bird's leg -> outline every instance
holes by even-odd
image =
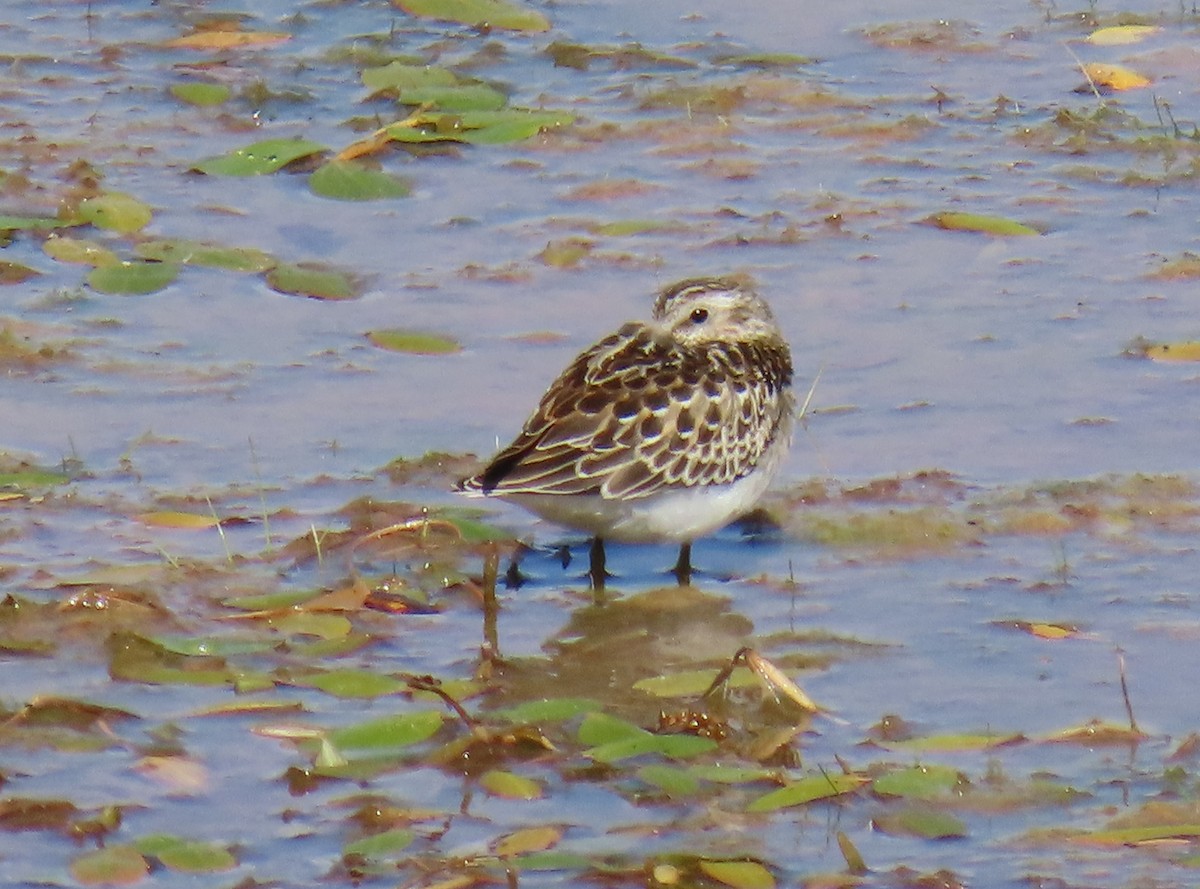
[[[592,589],[598,591],[604,590],[606,579],[608,575],[605,567],[606,559],[603,539],[597,536],[592,541],[589,554],[589,570],[588,575]]]
[[[690,586],[692,573],[692,568],[690,560],[691,552],[691,542],[681,543],[678,559],[673,571],[679,585],[682,586]]]

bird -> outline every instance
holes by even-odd
[[[795,412],[790,349],[770,308],[748,280],[740,277],[694,277],[666,286],[657,294],[650,321],[630,321],[579,354],[549,387],[511,444],[497,452],[481,471],[458,482],[457,489],[468,496],[492,496],[516,504],[556,524],[590,535],[588,579],[593,590],[603,590],[607,579],[605,541],[679,544],[679,555],[673,571],[680,586],[691,585],[691,544],[750,510],[764,494],[790,448]]]

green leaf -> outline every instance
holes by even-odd
[[[148,639],[166,651],[188,656],[207,657],[223,657],[264,652],[276,648],[276,643],[265,639],[204,637],[194,636],[147,636]]]
[[[311,174],[308,181],[310,189],[319,196],[338,200],[361,201],[402,198],[410,194],[410,185],[405,179],[376,170],[372,170],[350,161],[332,161],[323,165]]]
[[[134,252],[139,258],[224,269],[232,271],[261,272],[273,268],[277,263],[274,257],[264,251],[242,247],[225,247],[188,240],[176,239],[156,239],[138,243]]]
[[[194,165],[193,170],[211,175],[250,176],[272,173],[292,162],[325,151],[325,145],[298,138],[284,138],[260,141],[221,156],[207,159]]]
[[[393,856],[405,850],[415,840],[415,835],[407,829],[397,828],[368,836],[347,844],[343,849],[342,856],[359,856],[370,859],[385,858]]]
[[[217,844],[189,840],[167,835],[153,835],[137,841],[136,848],[143,854],[155,857],[166,867],[172,870],[188,873],[210,873],[229,870],[237,866],[237,859],[228,849]]]
[[[634,683],[633,688],[658,697],[698,696],[710,687],[717,672],[712,669],[687,671],[668,675],[645,678]],[[754,686],[757,682],[753,673],[745,667],[737,667],[726,681],[728,687],[741,688]]]
[[[86,886],[97,886],[130,885],[143,879],[149,872],[149,864],[133,845],[111,845],[101,849],[86,853],[74,859],[70,865],[70,873],[75,880]]]
[[[1042,234],[1037,229],[1022,223],[1003,217],[972,213],[947,211],[935,214],[928,220],[936,226],[948,230],[976,232],[1000,236],[1025,236]]]
[[[321,594],[316,591],[310,590],[287,590],[282,592],[244,596],[236,596],[221,600],[222,605],[244,611],[270,611],[288,608],[314,598]]]
[[[656,787],[672,797],[681,797],[693,794],[700,788],[700,781],[690,770],[661,764],[654,764],[645,766],[638,770],[637,774],[640,779]]]
[[[296,678],[296,684],[316,688],[328,694],[345,698],[367,698],[393,694],[407,688],[407,683],[392,677],[363,670],[343,669]]]
[[[87,275],[87,284],[99,292],[111,294],[143,294],[155,292],[165,288],[175,281],[179,272],[179,267],[176,263],[140,261],[126,261],[116,265],[97,267]]]
[[[118,192],[108,192],[95,197],[87,198],[80,202],[77,213],[80,220],[100,228],[126,234],[138,231],[146,226],[152,219],[152,212],[149,206],[130,195]]]
[[[655,735],[647,733],[643,736],[623,739],[596,746],[584,751],[585,755],[599,762],[610,763],[645,755],[655,754],[675,759],[683,759],[709,752],[717,748],[717,743],[711,739],[688,735]]]
[[[627,236],[665,230],[677,230],[683,227],[681,223],[667,220],[635,219],[629,219],[588,226],[592,234],[604,236]]]
[[[453,354],[461,351],[461,345],[452,338],[436,334],[404,329],[381,329],[368,332],[366,336],[373,345],[391,351],[425,355]]]
[[[42,249],[45,254],[58,261],[96,267],[117,265],[120,261],[116,254],[94,241],[57,235],[52,235],[43,242]]]
[[[698,868],[709,877],[734,889],[774,889],[776,882],[770,871],[760,863],[752,861],[718,861],[702,859],[697,862]]]
[[[46,217],[0,214],[0,231],[25,230],[41,230],[75,226],[81,223],[77,220],[63,220],[53,217]]]
[[[72,479],[68,474],[53,470],[34,468],[30,469],[12,472],[0,472],[0,488],[11,488],[19,490],[29,490],[35,488],[42,488],[69,483]]]
[[[746,809],[750,812],[771,812],[779,809],[803,805],[818,800],[830,798],[854,791],[866,783],[866,779],[858,775],[839,773],[809,775],[785,786],[772,791],[752,801]]]
[[[696,765],[688,767],[688,773],[700,779],[719,784],[735,784],[750,783],[775,780],[777,774],[770,769],[759,767],[739,767],[714,764],[712,765]]]
[[[650,733],[633,724],[602,712],[592,712],[587,715],[581,724],[577,734],[578,740],[583,744],[594,746],[634,738],[646,737]]]
[[[272,289],[285,294],[303,296],[316,299],[333,301],[353,299],[359,295],[357,285],[349,275],[337,270],[303,265],[281,264],[268,271],[266,278],[267,284]]]
[[[566,126],[574,121],[574,114],[562,111],[538,111],[516,108],[510,108],[494,111],[468,111],[459,115],[459,125],[463,130],[462,139],[472,144],[497,144],[521,141],[531,138],[545,130]]]
[[[430,66],[408,64],[394,60],[387,65],[365,69],[361,75],[362,83],[372,91],[394,90],[402,93],[406,90],[453,86],[459,83],[459,79],[451,70]]]
[[[434,735],[442,725],[445,716],[439,711],[417,711],[412,713],[400,714],[340,728],[330,733],[330,739],[338,748],[379,750],[407,746],[419,743]]]
[[[915,836],[927,839],[947,839],[964,837],[968,833],[966,825],[958,818],[945,812],[915,806],[893,811],[887,811],[880,814],[875,820],[877,827],[885,833]]]
[[[928,765],[895,770],[879,777],[872,784],[872,790],[880,794],[918,799],[929,799],[945,796],[965,783],[965,777],[957,770],[943,765]]]
[[[497,110],[503,108],[507,102],[506,95],[485,84],[475,83],[464,83],[460,84],[416,87],[401,90],[398,101],[407,106],[428,105],[438,110],[452,112]]]
[[[199,106],[212,106],[219,105],[227,101],[231,94],[231,90],[229,86],[222,84],[199,82],[191,82],[189,83],[175,84],[170,87],[170,93],[176,98],[188,104]]]
[[[541,799],[544,795],[543,788],[533,779],[502,770],[489,770],[480,777],[480,785],[492,795],[508,799],[529,800]]]
[[[270,627],[284,636],[313,636],[324,640],[341,639],[349,636],[353,627],[348,618],[341,614],[336,614],[309,612],[293,612],[270,618],[268,622]]]
[[[530,701],[509,708],[493,711],[490,715],[495,718],[518,724],[562,722],[582,714],[600,710],[601,704],[595,700],[584,698],[554,698]]]
[[[535,11],[507,0],[392,0],[397,6],[412,15],[478,27],[526,32],[543,32],[549,30],[550,22],[546,17]]]

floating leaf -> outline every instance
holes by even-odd
[[[1159,362],[1193,362],[1200,361],[1200,341],[1194,340],[1150,345],[1145,348],[1146,357]]]
[[[6,285],[23,283],[31,278],[39,276],[41,272],[22,264],[5,260],[0,262],[0,285]]]
[[[0,488],[14,488],[25,490],[54,486],[68,483],[72,480],[68,474],[52,470],[36,468],[10,472],[0,472]]]
[[[656,735],[647,733],[643,736],[619,740],[596,746],[584,751],[584,755],[603,763],[612,763],[635,757],[654,754],[676,759],[685,759],[712,751],[718,746],[712,739],[687,735]]]
[[[1011,627],[1038,638],[1049,640],[1056,640],[1075,637],[1080,634],[1079,628],[1072,625],[1025,621],[1021,620],[996,621],[998,626]]]
[[[700,788],[700,781],[690,769],[682,769],[677,767],[657,764],[642,767],[637,773],[638,777],[647,783],[652,785],[672,797],[680,797],[694,794]]]
[[[223,657],[268,651],[276,647],[276,643],[270,639],[198,636],[147,636],[148,639],[166,651],[188,656],[203,657]]]
[[[1000,236],[1020,236],[1041,234],[1038,230],[1025,224],[1004,217],[962,212],[942,212],[930,216],[929,221],[937,227],[948,230],[976,232]]]
[[[496,841],[493,848],[496,854],[502,857],[509,857],[544,851],[553,847],[560,841],[563,833],[561,828],[553,826],[540,826],[522,829],[501,837]]]
[[[1001,734],[958,733],[952,734],[921,736],[894,741],[880,742],[886,748],[919,752],[933,752],[984,750],[1021,742],[1026,738],[1019,733]]]
[[[201,243],[196,241],[176,239],[157,239],[139,243],[135,248],[135,253],[139,258],[237,271],[260,272],[273,268],[277,263],[274,257],[264,251],[243,247],[226,247]]]
[[[1094,31],[1085,38],[1088,43],[1101,46],[1127,45],[1139,42],[1161,30],[1159,27],[1146,25],[1122,25],[1100,28]]]
[[[334,161],[324,164],[309,176],[309,188],[319,196],[338,200],[361,201],[402,198],[410,194],[410,185],[406,180],[381,171],[368,169],[352,161]]]
[[[879,777],[872,784],[872,790],[876,793],[885,795],[919,799],[928,799],[945,796],[965,784],[965,778],[959,771],[948,766],[928,765],[895,770]]]
[[[498,770],[489,770],[480,777],[480,785],[492,795],[509,799],[530,800],[539,799],[544,796],[544,790],[537,782],[532,779],[506,771]]]
[[[192,105],[204,107],[218,105],[227,101],[231,94],[231,88],[224,84],[196,82],[171,85],[170,92],[175,98]]]
[[[370,331],[366,336],[373,345],[391,351],[425,355],[451,354],[461,351],[461,345],[454,339],[441,335],[411,330],[393,328]]]
[[[894,811],[890,810],[882,813],[873,820],[876,826],[885,833],[915,836],[927,839],[953,839],[967,836],[967,827],[960,819],[948,813],[919,807],[909,807]]]
[[[634,683],[633,688],[658,697],[699,696],[711,687],[715,674],[713,670],[691,670],[671,674],[644,678]],[[735,668],[723,684],[730,688],[744,688],[754,686],[757,682],[753,673],[744,667]]]
[[[45,254],[59,261],[96,267],[116,265],[121,261],[116,254],[94,241],[57,235],[52,235],[43,242],[42,249]]]
[[[715,764],[711,765],[695,765],[687,767],[689,774],[706,781],[721,784],[736,784],[775,780],[777,776],[772,770],[760,767],[739,767]]]
[[[354,299],[358,296],[358,287],[350,276],[338,270],[308,265],[281,264],[268,271],[266,278],[268,286],[281,293],[331,301]]]
[[[770,871],[760,863],[752,861],[722,861],[702,859],[697,862],[698,868],[709,877],[735,889],[774,889],[776,882]]]
[[[1091,845],[1106,846],[1134,846],[1144,844],[1157,844],[1177,840],[1193,840],[1200,839],[1200,824],[1191,824],[1181,823],[1112,829],[1093,831],[1079,834],[1072,837],[1074,841]]]
[[[1124,66],[1099,63],[1086,63],[1082,67],[1091,84],[1098,88],[1105,88],[1116,91],[1122,91],[1146,87],[1152,82],[1150,79]]]
[[[397,6],[412,15],[478,27],[526,32],[544,32],[550,29],[550,21],[538,12],[505,0],[392,0]]]
[[[341,728],[330,733],[330,740],[341,749],[368,749],[375,750],[395,748],[417,744],[435,734],[442,725],[444,718],[440,711],[418,711],[378,719]]]
[[[453,86],[459,84],[459,78],[449,69],[432,66],[407,64],[399,61],[394,61],[386,65],[364,69],[361,75],[362,82],[369,89],[375,92],[394,90],[402,94],[405,90]]]
[[[747,812],[769,812],[784,808],[797,806],[855,791],[867,782],[866,778],[858,775],[839,773],[809,775],[757,798],[748,805]]]
[[[588,698],[554,698],[549,699],[529,701],[517,706],[491,712],[492,717],[519,724],[557,722],[565,721],[582,714],[600,710],[602,705],[598,702]]]
[[[598,745],[631,738],[637,738],[650,734],[643,729],[633,724],[603,712],[592,712],[587,714],[578,731],[578,739],[581,743],[589,745]]]
[[[179,272],[179,267],[176,263],[141,261],[126,261],[116,265],[98,267],[87,275],[87,284],[99,292],[113,294],[143,294],[155,292],[165,288],[175,281]]]
[[[126,234],[137,231],[145,227],[152,220],[152,211],[150,207],[133,196],[118,192],[109,192],[81,201],[77,210],[78,218],[99,228]]]
[[[375,697],[396,693],[407,688],[406,683],[393,677],[363,670],[343,669],[296,678],[296,684],[312,687],[337,697],[350,698],[360,698]]]
[[[349,620],[341,614],[295,612],[276,618],[271,618],[268,623],[276,631],[286,636],[314,636],[326,640],[347,638],[353,628]]]
[[[51,229],[76,226],[81,223],[75,220],[62,220],[52,217],[28,216],[0,214],[0,231],[23,230],[36,230]]]
[[[171,48],[183,48],[201,50],[219,50],[271,46],[290,40],[291,34],[280,32],[263,32],[232,30],[206,30],[165,41],[164,46]]]
[[[167,835],[153,835],[137,841],[136,847],[142,854],[152,856],[157,859],[168,869],[186,873],[213,873],[232,869],[238,864],[235,856],[226,848],[217,844],[200,842]]]
[[[683,227],[681,223],[667,220],[632,219],[592,225],[588,228],[593,234],[605,236],[627,236],[667,230],[678,230]]]
[[[417,87],[401,90],[399,100],[402,104],[412,106],[424,105],[442,111],[454,112],[499,110],[507,104],[507,96],[499,91],[485,84],[471,83]]]
[[[89,886],[106,885],[131,885],[140,881],[149,874],[149,864],[133,845],[109,845],[104,848],[83,854],[72,861],[70,867],[71,876],[81,884]]]
[[[409,847],[416,837],[412,831],[402,828],[397,828],[368,836],[348,844],[343,849],[343,856],[359,856],[370,859],[387,858],[402,852]]]
[[[511,108],[494,111],[468,111],[459,115],[457,125],[462,131],[462,140],[476,144],[499,144],[526,140],[546,130],[567,126],[574,121],[574,114],[562,111],[539,111],[517,108]]]
[[[138,521],[149,526],[185,529],[203,529],[215,527],[221,523],[217,516],[177,511],[156,511],[140,514],[136,517]]]
[[[209,175],[250,176],[268,174],[302,158],[308,157],[327,150],[322,144],[299,138],[282,138],[260,141],[236,150],[228,154],[198,162],[192,169]]]
[[[1089,746],[1104,744],[1114,744],[1125,745],[1139,742],[1146,737],[1141,732],[1131,727],[1093,721],[1068,729],[1051,736],[1047,740],[1058,743],[1074,743]]]

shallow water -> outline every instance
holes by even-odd
[[[44,256],[40,236],[18,233],[2,258],[36,267],[42,276],[0,289],[0,326],[19,322],[35,342],[68,343],[70,359],[5,368],[0,446],[45,465],[78,460],[86,472],[49,496],[4,503],[0,581],[11,596],[51,605],[71,595],[59,582],[116,566],[170,562],[217,575],[146,583],[163,602],[151,621],[157,633],[215,633],[214,601],[265,589],[338,586],[346,563],[285,565],[259,556],[286,541],[350,522],[339,510],[354,497],[450,506],[449,471],[394,485],[380,471],[396,455],[487,453],[514,433],[548,381],[574,354],[626,319],[647,316],[654,290],[683,276],[736,270],[753,274],[791,340],[801,393],[818,377],[809,414],[770,506],[784,528],[748,542],[736,527],[696,544],[698,602],[619,609],[664,580],[668,547],[614,547],[616,603],[594,610],[580,580],[581,541],[500,504],[484,517],[538,546],[522,563],[530,582],[501,594],[500,649],[512,662],[505,687],[471,706],[587,694],[629,717],[652,721],[660,702],[628,689],[638,678],[693,666],[711,670],[747,642],[779,661],[827,654],[831,661],[791,672],[835,718],[816,718],[795,744],[806,767],[875,769],[929,759],[960,767],[974,786],[1046,775],[1080,792],[1063,806],[966,804],[967,838],[947,843],[875,828],[890,803],[873,797],[752,817],[739,799],[663,800],[620,770],[606,782],[582,762],[516,765],[548,788],[543,800],[515,804],[419,757],[379,777],[290,792],[283,775],[306,760],[292,745],[250,732],[267,718],[194,716],[233,697],[229,688],[113,681],[97,628],[81,619],[52,657],[7,657],[5,699],[14,711],[40,694],[94,699],[141,715],[111,749],[78,755],[11,742],[2,750],[6,797],[67,797],[81,808],[131,804],[110,844],[162,832],[238,845],[239,868],[222,876],[309,886],[335,879],[351,829],[335,803],[361,792],[447,813],[443,837],[423,825],[418,849],[430,870],[371,877],[426,886],[521,826],[570,824],[563,844],[594,867],[522,872],[522,885],[639,884],[639,863],[684,854],[760,859],[787,885],[845,868],[834,833],[847,832],[882,885],[945,868],[970,886],[1061,879],[1069,886],[1187,882],[1187,852],[1037,843],[1027,833],[1040,826],[1093,830],[1153,799],[1195,807],[1194,759],[1167,759],[1198,722],[1192,701],[1196,628],[1195,367],[1126,357],[1134,337],[1173,342],[1196,337],[1195,281],[1150,277],[1196,245],[1196,15],[1178,4],[1143,3],[1084,13],[1041,3],[962,3],[946,24],[943,4],[618,2],[546,6],[547,35],[485,34],[408,16],[387,4],[254,4],[245,27],[294,35],[274,48],[203,54],[161,46],[212,13],[191,4],[9,5],[0,50],[6,62],[0,168],[35,184],[0,183],[0,211],[55,212],[72,161],[90,162],[106,189],[131,193],[155,209],[141,235],[82,232],[126,254],[146,234],[260,248],[289,261],[322,261],[362,277],[362,298],[337,303],[281,295],[255,276],[189,266],[159,294],[107,296],[84,284],[86,269]],[[401,116],[358,84],[358,67],[329,53],[372,42],[504,84],[512,104],[572,110],[577,125],[512,146],[464,146],[430,157],[391,151],[379,163],[413,181],[406,200],[346,204],[313,196],[293,171],[245,179],[188,173],[192,163],[270,136],[304,136],[337,149],[361,136],[348,119]],[[465,680],[479,667],[479,614],[451,581],[439,615],[354,615],[374,643],[336,665]],[[1040,739],[1095,718],[1123,722],[1118,653],[1124,652],[1142,744],[1027,744],[935,754],[872,747],[870,726],[896,712],[926,734],[984,732]],[[806,516],[878,516],[922,506],[924,496],[958,527],[972,516],[987,528],[944,546],[835,546],[809,529]],[[233,661],[276,678],[270,696],[303,705],[302,721],[334,727],[416,705],[393,696],[349,701],[288,682],[311,663],[276,651]],[[62,835],[0,832],[9,883],[67,884],[77,845]],[[1103,476],[1100,518],[1040,533],[1003,526],[1009,511],[1060,513],[1077,501],[1044,499],[1035,482]],[[204,513],[204,497],[251,524],[217,533],[146,527],[137,514],[180,505]],[[921,224],[948,209],[1005,215],[1044,230],[1039,237],[995,238]],[[1076,58],[1124,63],[1155,78],[1152,87],[1103,98],[1084,92]],[[431,357],[378,350],[363,334],[384,327],[418,327],[458,339],[462,352]],[[205,767],[202,789],[183,793],[138,771],[139,758],[158,748],[181,749]],[[671,57],[557,68],[545,50],[553,40],[649,50]],[[1090,47],[1079,40],[1120,13],[1142,15],[1164,30],[1134,47]],[[844,496],[864,481],[932,468],[953,472],[961,489],[915,482],[898,498]],[[191,108],[164,89],[195,76],[232,85],[236,97],[220,109]],[[421,551],[355,563],[364,574],[429,575]],[[1183,475],[1175,494],[1123,497],[1129,473]],[[728,53],[811,55],[813,63],[761,70],[720,61]],[[583,237],[591,253],[567,269],[541,259],[548,242]],[[1006,626],[1014,621],[1076,624],[1079,636],[1052,642]],[[648,218],[673,227],[625,237],[594,233],[594,224]],[[828,480],[831,502],[802,504],[794,492],[813,476]],[[596,876],[599,860],[634,863],[622,876]],[[555,547],[574,543],[575,562],[564,570]],[[479,552],[450,569],[479,574]]]

